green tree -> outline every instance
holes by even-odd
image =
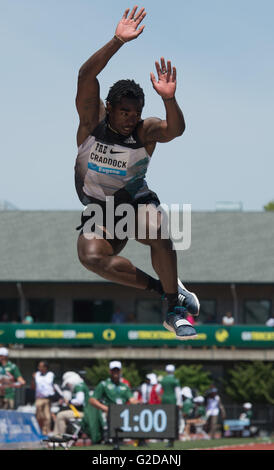
[[[109,377],[109,360],[98,360],[96,364],[91,367],[85,367],[86,375],[86,379],[89,384],[94,387],[101,381]],[[122,364],[123,368],[122,369],[122,376],[130,382],[132,388],[136,387],[140,384],[141,380],[138,369],[134,363],[130,363],[129,365]]]
[[[234,401],[240,403],[250,401],[253,403],[267,403],[274,404],[274,366],[270,363],[264,363],[260,361],[254,361],[256,362],[245,364],[247,363],[241,363],[236,365],[231,369],[228,370],[227,375],[224,381],[224,392]]]
[[[86,375],[86,379],[89,385],[93,387],[95,387],[100,381],[104,380],[109,377],[109,361],[107,360],[98,360],[96,364],[95,364],[91,367],[85,367]]]
[[[212,377],[210,372],[203,370],[203,365],[182,365],[175,369],[175,376],[179,381],[181,386],[188,386],[192,389],[197,390],[202,396],[209,387],[213,381]],[[165,376],[167,372],[160,370],[156,370],[152,371],[158,376]]]
[[[264,210],[267,211],[274,211],[274,200],[271,201],[264,206]]]
[[[135,363],[131,362],[129,365],[123,366],[123,377],[127,379],[130,383],[131,384],[131,388],[137,388],[140,384],[142,380],[140,375],[139,372],[138,368]]]

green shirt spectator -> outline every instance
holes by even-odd
[[[187,386],[184,386],[181,391],[183,402],[182,409],[183,417],[189,419],[193,417],[194,405],[193,400],[193,396],[191,388]]]
[[[89,398],[89,403],[101,411],[108,412],[108,405],[113,404],[135,403],[138,401],[134,399],[132,392],[128,386],[120,381],[121,375],[121,370],[122,366],[120,361],[111,361],[109,365],[110,371],[110,377],[107,379],[100,382],[95,389],[93,395]]]
[[[8,359],[8,349],[3,346],[0,350],[0,408],[9,409],[13,409],[14,407],[15,392],[15,388],[19,388],[26,383],[22,376],[20,371],[17,365],[12,362]],[[1,387],[1,382],[5,381],[9,377],[11,380],[11,382],[15,382],[16,385],[12,387]]]
[[[8,362],[4,365],[0,365],[0,377],[7,376],[10,374],[14,378],[15,382],[21,375],[18,366],[10,361],[6,361]],[[15,394],[15,390],[14,386],[9,388],[5,388],[5,392],[4,397],[7,398],[14,398]]]
[[[187,398],[183,400],[182,410],[184,417],[188,418],[192,417],[192,415],[194,407],[192,400],[189,398]]]
[[[74,386],[74,387],[72,390],[72,396],[70,402],[72,404],[77,404],[77,397],[79,392],[83,392],[84,396],[84,403],[81,405],[78,405],[78,409],[81,406],[81,408],[83,408],[88,405],[89,399],[89,389],[85,382],[83,382]]]
[[[181,406],[181,400],[180,385],[179,381],[174,375],[175,367],[171,364],[167,364],[166,369],[167,375],[163,377],[163,378],[160,383],[162,388],[162,395],[161,402],[164,404],[174,404],[180,406]]]
[[[252,416],[253,416],[252,405],[252,404],[248,402],[243,404],[243,409],[241,414],[239,418],[240,419],[247,419],[251,420]]]
[[[94,391],[93,396],[95,398],[102,401],[107,405],[112,404],[123,404],[127,402],[133,395],[131,391],[127,385],[122,383],[117,384],[113,383],[112,379],[108,378],[98,384]]]
[[[195,397],[193,401],[194,403],[194,418],[197,418],[206,419],[206,409],[205,404],[204,406],[205,401],[204,397],[200,395],[200,396]]]

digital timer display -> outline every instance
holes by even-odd
[[[118,405],[114,404],[109,407],[108,417],[109,431],[109,437],[113,439],[116,435],[117,429],[120,429],[119,433],[119,437],[124,438],[133,437],[137,438],[176,439],[178,435],[178,409],[176,405],[147,405],[143,404],[129,405]]]

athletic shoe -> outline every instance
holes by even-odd
[[[177,339],[183,340],[194,339],[197,335],[196,331],[189,321],[182,316],[185,314],[185,308],[180,306],[175,306],[172,312],[167,312],[165,321],[163,322],[163,326],[170,331],[175,332]]]
[[[196,295],[192,292],[188,291],[179,278],[178,279],[178,297],[179,305],[183,306],[189,314],[193,316],[197,316],[199,315],[200,305],[199,301]]]

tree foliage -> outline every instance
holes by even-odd
[[[272,363],[264,363],[260,361],[258,361],[251,363],[242,363],[235,365],[232,369],[228,369],[227,376],[224,381],[224,392],[234,401],[240,403],[250,401],[253,403],[267,403],[274,404],[274,368]]]
[[[189,386],[190,388],[195,390],[199,393],[203,395],[212,383],[213,382],[212,377],[210,372],[203,370],[203,365],[182,365],[175,369],[175,376],[179,381],[181,386]],[[166,372],[162,370],[155,370],[154,372],[158,377],[166,375]]]
[[[100,360],[95,364],[91,367],[85,367],[86,377],[87,383],[93,387],[96,387],[99,382],[108,378],[109,376],[109,361],[104,359]],[[138,369],[134,363],[130,363],[129,365],[123,365],[122,372],[122,376],[130,382],[132,388],[136,388],[140,384],[141,380]]]
[[[264,206],[264,210],[267,211],[274,211],[274,200],[271,201]]]

